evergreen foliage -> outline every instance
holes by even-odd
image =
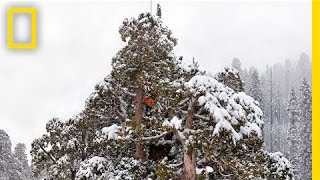
[[[112,60],[112,71],[103,81],[97,85],[94,92],[90,95],[82,112],[74,117],[64,122],[54,118],[46,124],[46,134],[33,141],[31,152],[35,175],[45,171],[51,179],[93,179],[183,179],[187,180],[204,179],[293,179],[291,164],[281,153],[269,153],[262,150],[263,138],[262,128],[264,123],[262,119],[263,114],[259,106],[259,102],[244,93],[243,83],[238,71],[232,68],[227,68],[213,76],[199,69],[195,61],[189,67],[183,67],[181,60],[176,58],[172,51],[177,42],[168,28],[163,25],[161,19],[146,13],[134,18],[124,20],[119,30],[122,39],[126,44],[115,56]],[[146,98],[152,98],[154,105],[148,105],[145,101]]]
[[[5,131],[0,129],[0,179],[3,180],[32,180],[31,174],[31,170],[28,164],[26,154],[26,148],[24,144],[19,143],[15,148],[14,154],[13,152],[12,154],[11,148],[12,144],[9,136]]]

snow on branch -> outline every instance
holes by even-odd
[[[136,139],[132,141],[151,141],[162,138],[163,137],[168,134],[168,132],[164,132],[160,134],[155,136],[145,137],[140,138],[142,139]]]
[[[162,125],[163,126],[174,127],[176,129],[181,129],[182,127],[182,120],[179,120],[175,115],[170,121],[170,122],[167,120],[164,121]]]
[[[122,127],[115,124],[112,125],[108,127],[105,127],[101,129],[101,132],[97,132],[97,137],[98,135],[97,141],[100,142],[106,140],[112,140],[131,141],[137,142],[142,141],[151,141],[162,138],[163,137],[169,133],[170,132],[164,132],[158,135],[147,137],[142,137],[138,139],[134,139],[129,137],[130,136],[123,137],[120,135],[120,131],[122,128]],[[179,120],[177,120],[175,121],[174,122],[177,127],[178,125]],[[181,124],[180,125],[181,127]]]
[[[117,133],[118,130],[121,129],[121,126],[119,126],[115,124],[111,125],[112,126],[102,128],[102,138],[105,139],[109,139],[107,140],[114,139],[116,140],[119,139],[119,137]]]
[[[268,154],[270,158],[272,163],[271,168],[272,169],[276,172],[273,173],[280,175],[281,177],[285,171],[289,169],[289,174],[293,174],[292,169],[292,164],[285,158],[281,152],[275,152],[273,153],[268,153]]]
[[[263,114],[259,107],[259,103],[251,97],[247,95],[243,92],[238,93],[211,77],[204,75],[197,75],[192,78],[185,85],[190,91],[193,95],[193,97],[197,98],[199,106],[203,106],[208,112],[211,117],[216,124],[213,131],[213,135],[219,135],[219,132],[223,130],[230,132],[232,139],[234,143],[239,140],[245,135],[250,135],[250,133],[255,133],[258,137],[262,138],[262,130],[261,130],[263,123],[261,119]],[[240,127],[240,130],[236,130],[233,125],[237,125],[241,122],[246,125]],[[200,119],[207,119],[198,115],[197,117]]]
[[[90,159],[88,159],[81,163],[78,171],[76,174],[76,180],[87,179],[95,179],[100,180],[105,179],[109,179],[109,176],[113,174],[109,173],[113,170],[113,166],[110,160],[105,159],[107,158],[95,156]]]

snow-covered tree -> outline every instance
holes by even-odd
[[[26,179],[23,175],[22,170],[23,172],[23,168],[24,167],[20,166],[19,162],[15,159],[11,150],[11,145],[12,147],[11,141],[9,136],[5,131],[0,129],[0,179],[3,180],[26,180]]]
[[[301,54],[296,64],[295,75],[296,82],[295,80],[295,85],[297,88],[300,84],[302,78],[306,78],[306,80],[309,84],[311,81],[311,70],[312,66],[311,64],[310,57],[305,53],[301,53]]]
[[[261,88],[261,83],[257,69],[253,68],[252,69],[250,72],[250,80],[249,89],[248,91],[250,96],[254,98],[256,100],[261,104],[263,104],[264,100],[263,95]]]
[[[231,66],[240,72],[242,71],[241,64],[242,66],[240,59],[236,58],[235,57],[232,61]]]
[[[31,169],[28,163],[27,154],[27,152],[26,145],[22,143],[17,143],[14,149],[14,153],[13,155],[16,160],[17,158],[18,163],[21,168],[21,174],[23,178],[23,179],[30,180],[33,178],[32,175]]]
[[[244,83],[241,78],[238,70],[234,68],[229,67],[225,67],[222,72],[217,73],[215,78],[220,82],[226,85],[232,89],[237,92],[243,92],[244,90]]]
[[[265,126],[264,130],[266,146],[267,150],[274,151],[279,151],[283,152],[287,157],[288,153],[287,149],[289,148],[287,143],[288,135],[287,135],[289,123],[287,110],[288,94],[291,92],[286,92],[285,82],[283,77],[283,73],[284,69],[281,64],[277,64],[273,66],[267,66],[266,70],[263,74],[262,84],[263,102],[261,107],[265,113]]]
[[[20,161],[23,165],[24,166],[28,166],[28,163],[26,151],[26,145],[22,143],[19,143],[15,146],[14,151],[14,157],[19,160],[19,163]]]
[[[9,137],[7,133],[2,130],[0,130],[0,178],[5,180],[9,180],[11,174],[9,174],[8,169],[10,168],[7,168],[12,166],[12,165],[10,161],[11,157],[12,159],[11,148],[11,142]]]
[[[219,167],[226,165],[222,162],[229,161],[240,161],[239,164],[241,167],[241,158],[237,157],[237,153],[241,154],[250,151],[256,152],[260,147],[262,143],[261,128],[263,123],[261,120],[262,113],[253,99],[242,92],[236,93],[230,88],[220,83],[216,79],[203,75],[198,75],[190,79],[185,85],[187,89],[186,96],[189,100],[184,102],[188,105],[179,107],[181,112],[186,112],[181,118],[185,120],[184,125],[180,130],[177,128],[175,134],[183,146],[184,152],[183,158],[184,160],[184,179],[195,179],[196,165],[202,166],[207,164],[213,166],[216,171],[215,177],[219,177]],[[226,168],[226,172],[220,172],[220,176],[225,173],[230,176],[235,177],[240,167],[230,167]],[[202,160],[199,162],[195,161],[198,157]],[[243,110],[248,108],[252,110],[247,111]],[[249,176],[248,174],[243,176]]]
[[[299,116],[301,124],[302,127],[300,132],[299,132],[301,137],[302,135],[301,149],[302,159],[301,172],[301,176],[305,178],[306,179],[311,179],[311,164],[312,160],[311,153],[311,143],[312,145],[311,137],[312,133],[311,132],[312,110],[311,106],[312,102],[311,97],[311,88],[306,79],[307,78],[304,78],[300,87],[299,109],[300,111]]]
[[[186,67],[175,57],[172,51],[177,42],[168,28],[163,25],[161,19],[148,14],[140,14],[137,18],[125,19],[119,30],[122,39],[126,44],[116,55],[112,60],[112,71],[103,81],[97,85],[95,91],[90,95],[82,112],[73,118],[64,122],[54,118],[48,122],[46,127],[47,133],[33,142],[31,154],[36,173],[46,171],[51,179],[77,179],[81,180],[112,179],[176,179],[195,180],[196,178],[221,180],[226,178],[231,179],[292,179],[292,173],[291,164],[279,153],[269,153],[261,149],[263,141],[262,131],[263,123],[262,118],[263,114],[257,101],[243,92],[243,83],[236,69],[227,68],[213,76],[199,69],[196,62]]]
[[[35,175],[39,175],[43,171],[47,172],[50,178],[57,179],[74,179],[75,177],[77,165],[79,163],[81,163],[76,160],[81,159],[81,152],[83,149],[75,147],[78,144],[76,134],[69,133],[71,131],[75,132],[81,130],[76,128],[72,124],[75,120],[70,120],[66,123],[62,122],[56,118],[54,118],[47,123],[46,128],[47,133],[40,138],[33,141],[31,153],[32,157],[32,161],[34,165],[34,170]],[[66,125],[70,123],[70,126]],[[76,156],[76,158],[72,158]]]
[[[172,36],[172,32],[166,27],[162,25],[162,20],[147,13],[145,14],[140,14],[137,19],[124,20],[119,32],[123,41],[126,42],[126,46],[120,50],[112,60],[112,65],[113,69],[111,73],[113,77],[117,82],[121,91],[126,91],[130,94],[133,95],[130,101],[134,101],[133,108],[131,106],[126,112],[129,118],[134,120],[133,128],[134,136],[139,139],[144,136],[149,136],[155,133],[147,128],[157,126],[154,122],[160,121],[162,117],[157,116],[157,114],[165,113],[164,105],[168,105],[169,102],[161,97],[167,94],[170,89],[170,83],[176,69],[177,61],[172,53],[173,47],[177,44],[177,40]],[[142,160],[146,160],[144,145],[142,141],[135,141],[135,148],[136,158]],[[148,97],[157,103],[147,108],[152,109],[152,116],[148,117],[150,123],[146,123],[143,112],[146,107],[144,102]]]
[[[292,89],[290,95],[288,106],[289,119],[290,121],[289,130],[288,135],[289,133],[289,153],[290,151],[289,157],[295,169],[296,178],[299,179],[303,178],[300,176],[301,171],[301,156],[300,152],[301,138],[299,132],[299,128],[301,124],[300,121],[299,115],[298,102],[295,91],[296,90]]]

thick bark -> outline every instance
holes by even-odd
[[[135,121],[136,129],[135,127],[136,132],[138,135],[138,140],[140,137],[141,124],[143,116],[143,91],[141,87],[140,87],[136,89],[135,104]],[[142,145],[140,141],[136,141],[138,142],[135,142],[136,156],[136,158],[142,161],[146,160],[145,159],[144,152],[143,154],[143,149]]]
[[[183,179],[186,180],[196,180],[196,168],[195,163],[196,165],[195,158],[195,152],[192,150],[188,152],[184,152],[184,170]]]
[[[192,101],[188,108],[187,115],[186,114],[186,119],[185,128],[190,129],[192,128],[192,125],[194,117],[195,111],[195,106],[196,102],[194,101]]]
[[[188,151],[184,150],[184,170],[183,179],[186,180],[196,180],[196,166],[195,157],[195,153],[193,149],[189,149]],[[187,129],[191,129],[192,127],[195,111],[196,101],[192,101],[188,109],[186,119],[185,128]],[[184,145],[184,149],[186,148]]]
[[[195,158],[196,158],[195,153],[192,149],[191,151],[186,151],[185,139],[183,133],[178,130],[176,132],[175,130],[175,135],[177,138],[181,143],[184,150],[183,163],[184,170],[183,175],[181,179],[182,180],[196,180],[196,163]]]

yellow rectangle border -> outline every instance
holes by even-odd
[[[320,146],[319,142],[320,134],[320,98],[319,99],[320,93],[319,88],[320,88],[319,84],[320,76],[319,66],[320,62],[320,54],[319,50],[320,44],[320,2],[319,0],[313,0],[312,3],[312,180],[316,180],[320,179],[320,172],[319,168],[320,156]]]
[[[8,23],[7,27],[8,37],[8,48],[11,49],[32,49],[36,48],[37,44],[37,12],[36,8],[31,7],[25,8],[27,7],[13,7],[15,8],[10,8],[9,7],[7,16],[8,18]],[[13,39],[13,15],[17,13],[30,13],[31,15],[31,43],[26,43],[28,44],[22,43],[15,43]]]

